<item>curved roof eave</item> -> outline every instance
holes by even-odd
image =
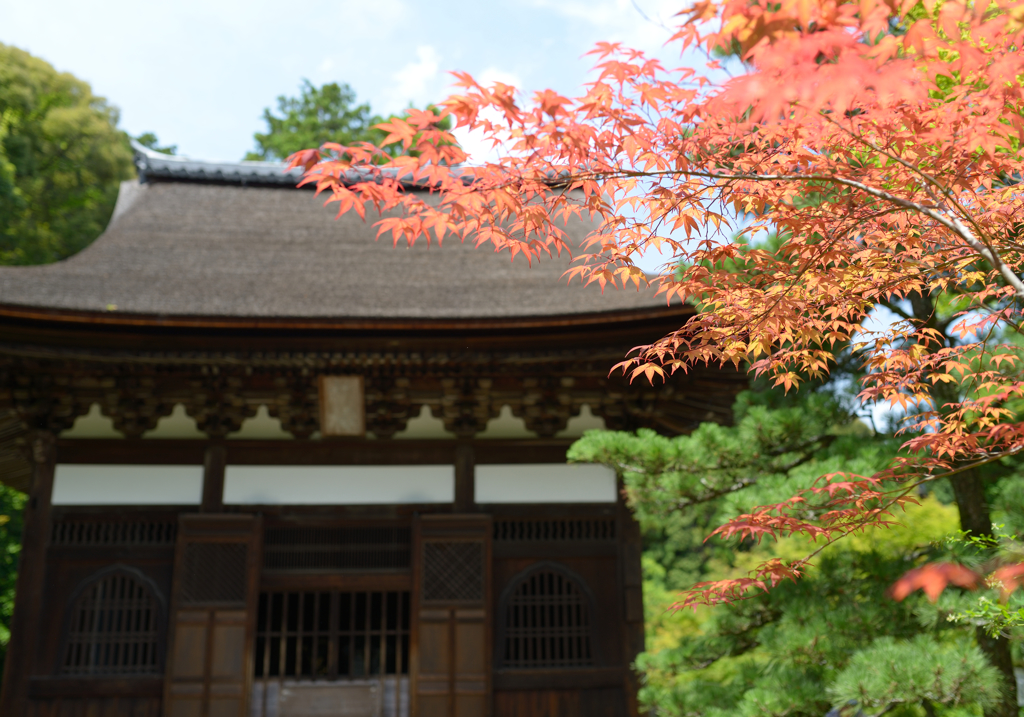
[[[378,228],[350,214],[339,218],[322,206],[323,199],[280,183],[282,166],[265,163],[212,163],[148,153],[144,160],[173,174],[153,183],[125,182],[107,230],[91,245],[71,258],[44,266],[0,267],[0,315],[14,322],[34,321],[68,326],[145,327],[185,330],[412,332],[439,335],[445,332],[541,331],[640,322],[678,321],[693,312],[685,306],[671,306],[651,288],[602,291],[596,284],[567,286],[566,275],[573,259],[565,251],[528,262],[454,240],[393,247],[389,237],[377,242]],[[590,220],[579,217],[565,223],[565,239],[576,255],[586,251],[586,238],[596,227]],[[252,181],[253,173],[275,177],[273,186]]]
[[[648,321],[663,321],[670,318],[688,319],[696,313],[691,306],[672,306],[629,309],[583,314],[578,313],[546,316],[526,316],[475,318],[436,318],[400,317],[374,318],[352,317],[266,317],[142,314],[114,311],[80,311],[0,303],[0,319],[28,320],[43,323],[129,328],[158,327],[205,330],[216,329],[311,331],[364,331],[446,333],[480,330],[484,331],[577,328]]]

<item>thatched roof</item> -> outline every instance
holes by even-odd
[[[189,317],[474,319],[567,316],[663,308],[665,303],[650,292],[607,290],[603,296],[597,287],[566,286],[567,258],[544,259],[530,268],[521,256],[511,263],[507,255],[450,241],[442,247],[393,248],[389,237],[374,242],[376,229],[351,214],[338,220],[310,190],[294,188],[294,176],[282,183],[282,166],[263,163],[207,163],[148,154],[138,156],[143,182],[124,183],[109,229],[91,246],[66,261],[39,267],[0,267],[0,305],[58,310]],[[569,232],[579,242],[589,228],[580,221]]]

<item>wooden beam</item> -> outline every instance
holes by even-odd
[[[460,444],[471,447],[475,464],[530,463],[562,463],[573,439],[543,439],[477,440],[465,443],[455,440],[416,440],[334,439],[325,441],[311,440],[229,440],[224,442],[227,465],[454,465]],[[140,439],[61,439],[57,441],[57,458],[60,463],[96,464],[195,465],[205,464],[209,442],[205,440]]]
[[[453,511],[457,513],[467,513],[474,512],[475,502],[475,458],[473,445],[469,442],[458,445],[455,451],[455,499]]]
[[[641,560],[642,552],[642,538],[638,522],[625,500],[623,486],[620,480],[617,503],[620,561],[619,582],[622,605],[622,642],[624,649],[623,662],[628,665],[633,664],[637,656],[645,650],[645,639]],[[640,684],[637,674],[630,670],[624,673],[624,683],[630,715],[634,717],[640,714],[638,695]]]
[[[200,512],[207,513],[219,513],[223,511],[223,498],[226,461],[226,449],[222,442],[213,442],[206,449],[204,459],[203,492]]]
[[[595,689],[613,687],[621,687],[628,671],[620,667],[610,668],[582,668],[551,670],[498,670],[494,672],[493,683],[495,691],[568,689],[566,690]]]
[[[358,592],[367,590],[380,591],[411,591],[413,579],[411,570],[387,572],[363,573],[340,572],[331,574],[317,573],[276,572],[263,570],[260,579],[260,591],[314,591],[333,590]]]
[[[62,678],[32,677],[29,683],[28,696],[35,698],[77,698],[81,699],[110,697],[131,698],[161,698],[163,691],[163,678]]]

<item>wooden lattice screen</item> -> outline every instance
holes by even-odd
[[[239,542],[206,543],[190,542],[185,545],[180,586],[180,602],[181,606],[200,605],[244,605],[246,601],[248,545]]]
[[[616,523],[614,517],[606,518],[558,518],[528,519],[519,518],[496,520],[494,524],[494,541],[499,542],[559,542],[614,541],[616,537]]]
[[[174,546],[176,537],[177,527],[177,519],[147,520],[80,520],[66,518],[53,521],[50,546],[86,547],[107,546]]]
[[[483,541],[430,541],[423,544],[422,599],[424,603],[480,603],[484,596],[484,556],[485,546]]]
[[[72,676],[125,676],[156,675],[161,673],[160,624],[162,616],[159,603],[149,588],[134,576],[123,572],[114,572],[96,579],[84,589],[71,607],[61,667],[62,674]]]
[[[589,600],[574,580],[554,569],[538,569],[528,574],[517,583],[505,603],[502,617],[504,621],[500,658],[502,668],[525,669],[587,667],[593,664],[590,609]]]
[[[405,675],[409,673],[410,631],[410,595],[409,591],[371,592],[322,591],[318,592],[265,592],[260,595],[257,617],[255,663],[256,678],[275,677],[323,679],[356,678],[383,675]]]

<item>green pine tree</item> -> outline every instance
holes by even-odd
[[[933,715],[976,714],[997,704],[1002,688],[1001,676],[976,644],[973,627],[947,620],[959,603],[953,594],[933,606],[919,593],[900,603],[887,596],[890,586],[912,567],[944,555],[944,539],[959,527],[950,487],[935,491],[905,513],[903,527],[871,530],[845,539],[823,552],[805,578],[731,605],[686,612],[671,611],[676,592],[702,580],[746,576],[755,565],[769,558],[795,559],[815,548],[801,537],[755,543],[703,539],[716,525],[747,508],[784,499],[819,476],[841,470],[869,475],[885,467],[901,440],[869,428],[850,411],[851,402],[835,396],[837,382],[787,396],[771,389],[745,393],[736,402],[734,427],[703,424],[691,435],[668,439],[651,431],[588,433],[570,449],[571,460],[601,462],[617,469],[644,534],[644,585],[649,647],[636,664],[645,676],[640,698],[660,716],[819,717],[835,707],[845,714]],[[1011,502],[1024,484],[1001,478]]]
[[[348,84],[328,83],[316,88],[309,80],[302,80],[298,97],[278,96],[276,114],[269,108],[264,109],[263,117],[268,131],[254,133],[256,149],[246,154],[245,160],[282,161],[292,154],[303,149],[317,148],[327,142],[350,145],[360,142],[368,142],[379,146],[386,138],[386,133],[374,127],[396,116],[386,118],[372,113],[369,103],[356,104],[356,94]],[[391,155],[401,154],[403,150],[400,143],[382,147]],[[452,125],[450,118],[446,118],[437,125],[443,129],[450,129]]]

